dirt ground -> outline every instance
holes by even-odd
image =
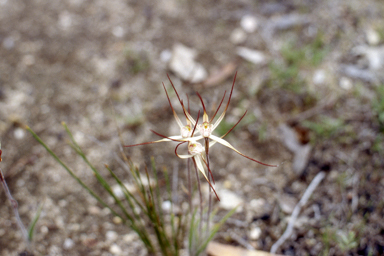
[[[263,166],[244,158],[224,146],[215,145],[210,154],[218,193],[224,190],[241,203],[242,207],[217,234],[214,240],[222,243],[268,251],[284,232],[293,209],[314,177],[321,171],[326,175],[301,211],[291,236],[276,252],[285,255],[384,255],[384,88],[384,2],[375,0],[361,1],[319,0],[285,1],[235,0],[213,1],[164,0],[158,1],[117,0],[105,1],[76,0],[54,1],[30,0],[0,0],[0,136],[3,153],[1,167],[14,198],[18,201],[21,220],[28,226],[42,202],[43,210],[36,227],[32,250],[33,255],[114,255],[117,246],[124,255],[146,255],[145,250],[137,236],[124,226],[113,221],[113,217],[55,162],[24,128],[27,124],[89,185],[103,195],[92,173],[66,143],[67,136],[60,122],[65,121],[91,160],[108,177],[102,164],[108,163],[120,176],[125,175],[114,159],[119,150],[118,128],[126,145],[159,139],[150,129],[166,135],[179,133],[161,83],[164,82],[177,112],[182,117],[182,111],[167,79],[168,72],[182,98],[188,93],[193,116],[202,108],[195,91],[201,94],[209,111],[216,108],[225,90],[229,92],[236,70],[237,78],[227,116],[215,133],[222,136],[248,110],[246,117],[226,139],[235,147],[247,155],[266,163],[279,164],[277,168]],[[186,162],[174,155],[175,144],[163,143],[124,149],[132,161],[143,169],[153,155],[159,168],[178,169],[180,174],[179,183],[184,184]],[[170,67],[168,56],[173,53],[175,44],[182,44],[197,51],[196,61],[204,67],[210,78],[215,74],[222,78],[220,82],[189,82]],[[22,255],[26,248],[5,193],[0,191],[0,255]],[[228,211],[217,200],[218,218]],[[240,46],[252,51],[243,57],[239,53]],[[259,60],[250,60],[251,53],[258,53]]]

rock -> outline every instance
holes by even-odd
[[[4,48],[8,50],[12,49],[15,45],[15,41],[13,37],[7,37],[3,40],[2,44]]]
[[[208,74],[205,68],[199,63],[195,62],[195,58],[197,55],[197,51],[193,49],[187,47],[179,43],[174,45],[172,53],[172,57],[169,63],[169,68],[184,80],[194,83],[198,83],[201,82],[207,78]]]
[[[384,46],[378,47],[358,46],[351,50],[357,55],[361,55],[365,57],[368,61],[369,65],[370,70],[378,70],[384,68]]]
[[[376,83],[378,82],[378,78],[376,77],[375,73],[369,70],[363,69],[360,68],[354,65],[341,65],[340,68],[341,73],[342,73],[349,77],[354,78],[360,79],[367,82]]]
[[[25,136],[25,130],[19,127],[20,128],[16,128],[14,131],[14,137],[19,140],[24,138]]]
[[[341,77],[339,82],[339,86],[344,89],[346,90],[350,90],[352,87],[352,81],[346,77]]]
[[[244,43],[247,37],[245,31],[240,28],[237,28],[233,30],[230,36],[230,41],[234,44],[239,44]]]
[[[165,63],[167,63],[171,60],[172,56],[172,52],[168,49],[163,50],[160,54],[160,60]]]
[[[69,249],[73,248],[74,244],[75,244],[72,239],[68,238],[66,238],[63,244],[63,248],[68,250]]]
[[[309,144],[304,144],[303,146],[299,140],[295,131],[291,128],[284,124],[283,124],[279,126],[279,129],[281,133],[281,139],[286,147],[294,154],[293,163],[292,167],[294,171],[297,175],[301,175],[308,163],[312,146]]]
[[[366,31],[366,39],[368,43],[369,44],[373,46],[376,45],[378,45],[380,41],[380,36],[378,32],[371,28]]]
[[[281,209],[284,213],[288,214],[292,214],[293,210],[297,203],[297,202],[296,198],[293,197],[286,194],[283,194],[278,198],[278,202]]]
[[[107,231],[106,234],[106,241],[112,241],[112,242],[117,240],[118,236],[117,232],[113,231]]]
[[[169,201],[165,201],[161,204],[163,205],[161,206],[163,211],[168,212],[170,212],[172,205],[173,204]]]
[[[122,253],[122,249],[116,244],[112,244],[109,249],[110,252],[115,255],[121,255]]]
[[[320,69],[314,72],[313,79],[313,83],[317,85],[321,85],[324,84],[326,76],[326,74],[324,70]]]
[[[112,191],[117,198],[122,199],[124,197],[124,193],[123,190],[119,184],[115,184],[117,185],[112,186]]]
[[[260,227],[254,227],[254,228],[250,230],[249,234],[249,238],[252,240],[258,240],[260,238],[262,231]]]
[[[284,30],[289,29],[296,26],[308,24],[310,20],[309,16],[305,15],[293,14],[289,14],[287,15],[279,16],[270,20],[272,28],[278,30]]]
[[[112,29],[112,33],[115,37],[120,38],[122,38],[125,34],[124,28],[120,26],[117,26]]]
[[[260,51],[255,50],[244,47],[237,47],[237,53],[238,55],[246,60],[255,64],[262,64],[266,63],[266,57],[264,53]]]
[[[254,16],[250,15],[246,15],[244,16],[243,16],[240,22],[240,24],[243,30],[248,33],[252,33],[255,32],[258,26],[258,22],[256,18]]]
[[[231,210],[235,208],[236,207],[238,207],[237,212],[243,211],[241,206],[244,204],[244,200],[232,191],[225,189],[223,189],[218,192],[220,198],[219,207],[226,210]]]
[[[101,211],[99,207],[95,206],[91,206],[88,208],[88,212],[93,215],[99,215]]]
[[[113,222],[113,223],[117,224],[121,224],[122,223],[122,219],[120,217],[116,216],[114,216],[112,220]]]

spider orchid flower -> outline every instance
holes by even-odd
[[[245,116],[246,112],[244,114],[236,124],[226,134],[221,137],[216,136],[211,133],[218,127],[218,126],[224,118],[230,102],[235,82],[237,74],[236,72],[233,82],[231,90],[228,101],[225,108],[223,112],[216,121],[212,125],[212,122],[217,113],[220,108],[223,101],[226,93],[225,92],[223,97],[216,111],[211,119],[209,119],[203,100],[200,94],[198,92],[197,94],[202,104],[204,112],[203,117],[203,123],[198,125],[198,130],[201,135],[205,138],[205,142],[206,146],[205,147],[206,153],[208,156],[208,149],[213,146],[217,142],[233,150],[237,153],[246,158],[265,166],[273,167],[277,167],[277,165],[272,165],[261,162],[245,155],[232,146],[230,143],[222,138],[227,135]],[[209,138],[211,140],[209,143]]]
[[[220,201],[220,199],[217,194],[212,184],[208,178],[205,170],[204,165],[207,166],[208,171],[213,180],[213,176],[208,164],[206,160],[205,159],[205,147],[200,143],[194,140],[189,140],[188,143],[188,155],[179,155],[177,152],[178,147],[185,142],[179,143],[175,149],[175,152],[178,157],[183,159],[192,158],[196,168],[201,172],[206,180],[209,184],[215,194],[216,198]]]

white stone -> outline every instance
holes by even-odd
[[[116,244],[112,244],[109,249],[110,252],[115,255],[121,255],[122,253],[122,249]]]
[[[249,234],[249,238],[252,240],[258,240],[260,238],[262,231],[260,227],[255,227],[251,230],[250,230]]]
[[[117,185],[112,186],[112,191],[117,198],[120,199],[124,198],[124,194],[123,190],[119,184],[115,184]]]
[[[162,209],[167,212],[169,212],[171,210],[172,204],[170,201],[164,201],[162,204]]]
[[[160,60],[165,63],[167,63],[171,60],[172,56],[172,52],[168,49],[163,50],[160,54]]]
[[[287,214],[291,214],[293,211],[293,210],[297,203],[297,199],[292,196],[286,194],[282,194],[278,199],[278,202],[280,207],[283,212]]]
[[[263,208],[264,208],[266,204],[266,200],[262,198],[258,198],[260,199],[253,199],[251,200],[249,206],[250,204],[250,206],[253,210],[258,211]]]
[[[251,49],[244,47],[237,47],[237,53],[238,55],[246,60],[255,64],[262,64],[266,63],[266,57],[264,53],[260,51]]]
[[[106,240],[109,241],[113,241],[117,240],[118,236],[117,232],[113,231],[107,231],[106,234]]]
[[[349,78],[345,77],[341,77],[340,81],[339,82],[339,86],[344,89],[346,90],[350,90],[352,87],[352,82]]]
[[[369,68],[372,70],[378,70],[384,68],[384,46],[378,47],[360,46],[356,46],[352,51],[357,55],[362,55],[368,60],[369,64]]]
[[[320,69],[314,72],[313,79],[313,83],[317,85],[319,85],[324,84],[326,76],[326,74],[324,70]]]
[[[72,18],[70,13],[66,11],[62,12],[64,13],[59,14],[59,20],[58,22],[60,27],[64,30],[68,29],[72,24]]]
[[[378,45],[380,41],[380,36],[378,32],[371,28],[366,31],[366,36],[367,42],[371,45]]]
[[[258,26],[258,22],[256,18],[254,16],[250,15],[245,15],[247,16],[243,16],[240,22],[241,27],[246,31],[246,32],[251,33],[255,32]]]
[[[230,41],[234,44],[240,44],[244,42],[246,40],[247,36],[244,30],[240,28],[237,28],[233,30],[230,36]]]
[[[127,234],[123,236],[123,241],[127,243],[130,243],[136,240],[137,240],[137,235],[134,233],[129,233],[131,234]]]
[[[173,48],[172,57],[169,64],[169,68],[184,80],[189,81],[193,83],[197,83],[201,82],[207,78],[208,74],[205,68],[199,63],[195,62],[195,58],[197,55],[197,51],[193,49],[187,47],[179,43],[176,43]]]
[[[123,27],[119,26],[117,26],[113,28],[112,33],[115,37],[120,38],[124,36],[125,35],[125,31]]]
[[[24,138],[25,134],[25,130],[21,128],[16,128],[14,132],[14,137],[19,140]]]
[[[229,210],[231,210],[235,208],[236,207],[238,207],[237,212],[243,211],[242,210],[242,205],[244,204],[244,200],[239,196],[238,195],[231,191],[226,189],[221,189],[223,190],[218,191],[220,199],[219,206],[224,209]]]
[[[15,45],[15,39],[14,41],[13,37],[7,37],[3,40],[3,44],[2,42],[4,48],[8,50],[13,48]]]
[[[122,223],[122,219],[118,216],[114,216],[112,220],[113,220],[113,223],[117,224],[121,224]]]
[[[69,238],[66,238],[63,244],[63,248],[65,249],[69,249],[73,248],[74,244],[73,240]]]

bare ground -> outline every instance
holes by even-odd
[[[184,82],[161,61],[161,53],[179,42],[198,51],[197,59],[211,74],[230,63],[235,63],[238,75],[225,126],[217,132],[222,134],[248,110],[247,116],[227,140],[248,155],[267,163],[279,164],[279,168],[266,168],[242,157],[227,148],[219,146],[212,151],[211,159],[218,190],[227,188],[244,201],[242,211],[235,214],[216,237],[217,241],[240,246],[238,237],[256,249],[268,251],[285,230],[290,213],[315,175],[323,170],[327,175],[302,211],[292,236],[277,252],[288,255],[380,255],[384,253],[384,230],[383,119],[384,107],[378,92],[382,85],[383,66],[375,68],[370,61],[354,51],[356,46],[370,46],[369,30],[376,31],[379,37],[377,49],[383,41],[383,5],[381,1],[286,1],[282,2],[246,1],[186,1],[164,0],[153,3],[149,1],[89,1],[85,0],[39,1],[1,0],[0,5],[0,127],[3,160],[1,166],[11,191],[19,204],[21,217],[25,224],[29,224],[39,205],[44,202],[42,214],[37,226],[33,246],[34,255],[110,255],[111,244],[116,243],[126,255],[145,255],[142,244],[132,232],[119,224],[67,174],[23,128],[29,124],[85,181],[102,194],[91,173],[66,143],[66,136],[60,122],[65,121],[93,162],[100,167],[106,162],[121,175],[125,174],[113,160],[119,145],[117,127],[121,130],[124,142],[130,144],[158,139],[149,129],[165,134],[173,134],[178,131],[160,82],[170,88],[166,75],[170,74],[180,94],[189,93],[192,113],[196,115],[201,106],[194,91],[198,90],[210,108],[216,107],[224,91],[230,89],[234,72],[223,82],[212,87]],[[5,194],[0,192],[0,255],[17,255],[26,249]],[[173,155],[174,145],[159,144],[127,149],[126,153],[141,169],[153,155],[158,166],[165,166],[171,170],[185,170],[185,163]],[[240,20],[249,13],[258,19],[258,30],[248,34],[240,45],[261,51],[268,58],[264,64],[251,64],[236,55],[236,45],[230,38],[233,30],[240,27]],[[304,169],[298,174],[293,168],[294,155],[282,142],[280,124],[286,124],[299,135],[301,143],[312,147]],[[278,19],[287,20],[298,16],[296,23],[276,29]],[[325,74],[322,83],[315,82],[314,76],[319,70]],[[106,239],[107,231],[116,231],[120,239]],[[367,73],[348,73],[348,65]],[[175,95],[171,93],[172,102],[181,116]],[[256,229],[262,232],[256,237],[251,233]],[[64,245],[67,238],[74,243],[70,246]],[[178,181],[183,183],[184,173]]]

